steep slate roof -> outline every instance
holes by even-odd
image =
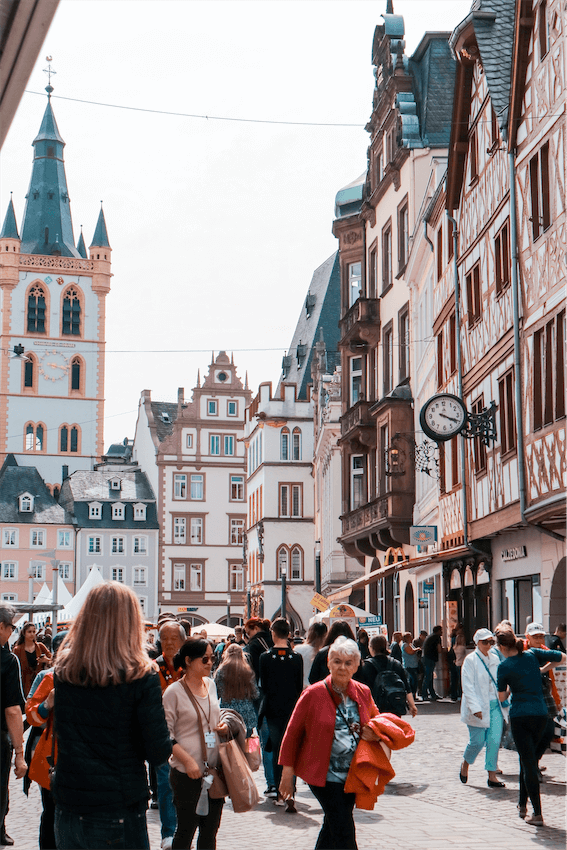
[[[23,219],[21,253],[28,254],[59,255],[79,258],[80,255],[75,246],[63,155],[64,142],[58,130],[49,98],[40,129],[33,142],[34,154],[32,172]]]
[[[20,238],[18,232],[14,208],[12,198],[10,200],[2,229],[0,233],[0,238],[11,238],[18,239]]]
[[[103,209],[101,208],[90,248],[91,247],[110,247]]]
[[[327,349],[328,369],[334,371],[335,362],[339,362],[338,343],[340,336],[338,324],[340,313],[340,269],[338,251],[315,270],[294,333],[285,361],[288,365],[285,376],[280,376],[276,396],[280,390],[282,382],[297,384],[297,399],[307,399],[307,387],[311,382],[311,364],[315,343],[319,340],[322,330]],[[298,361],[298,351],[305,353]]]
[[[413,75],[416,86],[416,99],[420,123],[420,132],[424,145],[445,147],[449,144],[451,124],[450,120],[454,98],[455,62],[448,41],[450,32],[427,32],[409,61],[409,71]]]
[[[77,244],[77,250],[81,257],[87,259],[88,257],[83,235],[82,230]]]
[[[516,0],[474,0],[469,15],[457,26],[450,39],[451,47],[456,43],[461,32],[472,23],[492,103],[503,137],[507,139],[507,131],[514,38],[514,23]]]
[[[173,433],[173,425],[177,417],[178,409],[178,405],[174,403],[151,401],[151,409],[156,426],[156,431],[158,439],[160,443],[167,437]],[[169,421],[164,421],[163,414],[167,416]]]
[[[5,523],[24,524],[72,524],[72,518],[54,498],[36,468],[28,466],[19,466],[13,455],[8,455],[0,471],[0,522]],[[19,512],[19,496],[28,493],[34,497],[34,512]]]
[[[145,473],[139,469],[128,471],[110,469],[74,472],[63,482],[60,500],[74,515],[76,524],[81,528],[103,529],[112,528],[118,533],[123,529],[154,529],[159,527],[154,492]],[[146,521],[135,521],[133,517],[133,505],[138,502],[146,504]],[[125,505],[125,517],[122,521],[112,519],[112,505],[115,501]],[[89,519],[89,506],[90,502],[100,502],[102,506],[102,519]],[[110,481],[117,478],[121,479],[121,490],[112,490]]]

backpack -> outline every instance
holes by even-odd
[[[386,712],[394,714],[400,717],[405,714],[407,709],[406,692],[406,687],[404,682],[392,663],[392,659],[387,658],[387,663],[384,669],[379,669],[372,658],[371,662],[377,672],[371,690],[373,698],[380,712],[382,713]]]

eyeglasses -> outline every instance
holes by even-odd
[[[492,639],[482,639],[484,640],[479,640],[479,643],[486,644],[493,644],[496,642]]]
[[[213,656],[211,655],[205,655],[201,657],[201,660],[204,665],[205,664],[212,663],[213,659]]]
[[[5,622],[1,623],[5,626],[9,626],[10,627],[12,632],[16,630],[17,627],[11,622]]]

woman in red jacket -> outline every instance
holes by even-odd
[[[367,725],[371,718],[379,714],[368,687],[351,679],[359,666],[361,657],[356,641],[340,636],[329,649],[328,660],[330,676],[306,689],[298,700],[281,745],[279,762],[283,767],[280,794],[285,800],[293,796],[293,775],[299,776],[307,783],[322,807],[325,818],[314,850],[357,850],[353,812],[356,794],[347,794],[344,790],[347,774],[359,739],[379,740]]]
[[[19,658],[22,675],[22,683],[24,694],[26,699],[36,674],[52,664],[52,658],[51,654],[45,645],[37,640],[36,636],[37,632],[34,622],[26,622],[22,628],[20,635],[13,648],[13,653]]]

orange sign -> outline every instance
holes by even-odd
[[[331,604],[325,597],[318,593],[316,593],[313,597],[310,603],[312,606],[323,612],[327,610],[331,607]]]

